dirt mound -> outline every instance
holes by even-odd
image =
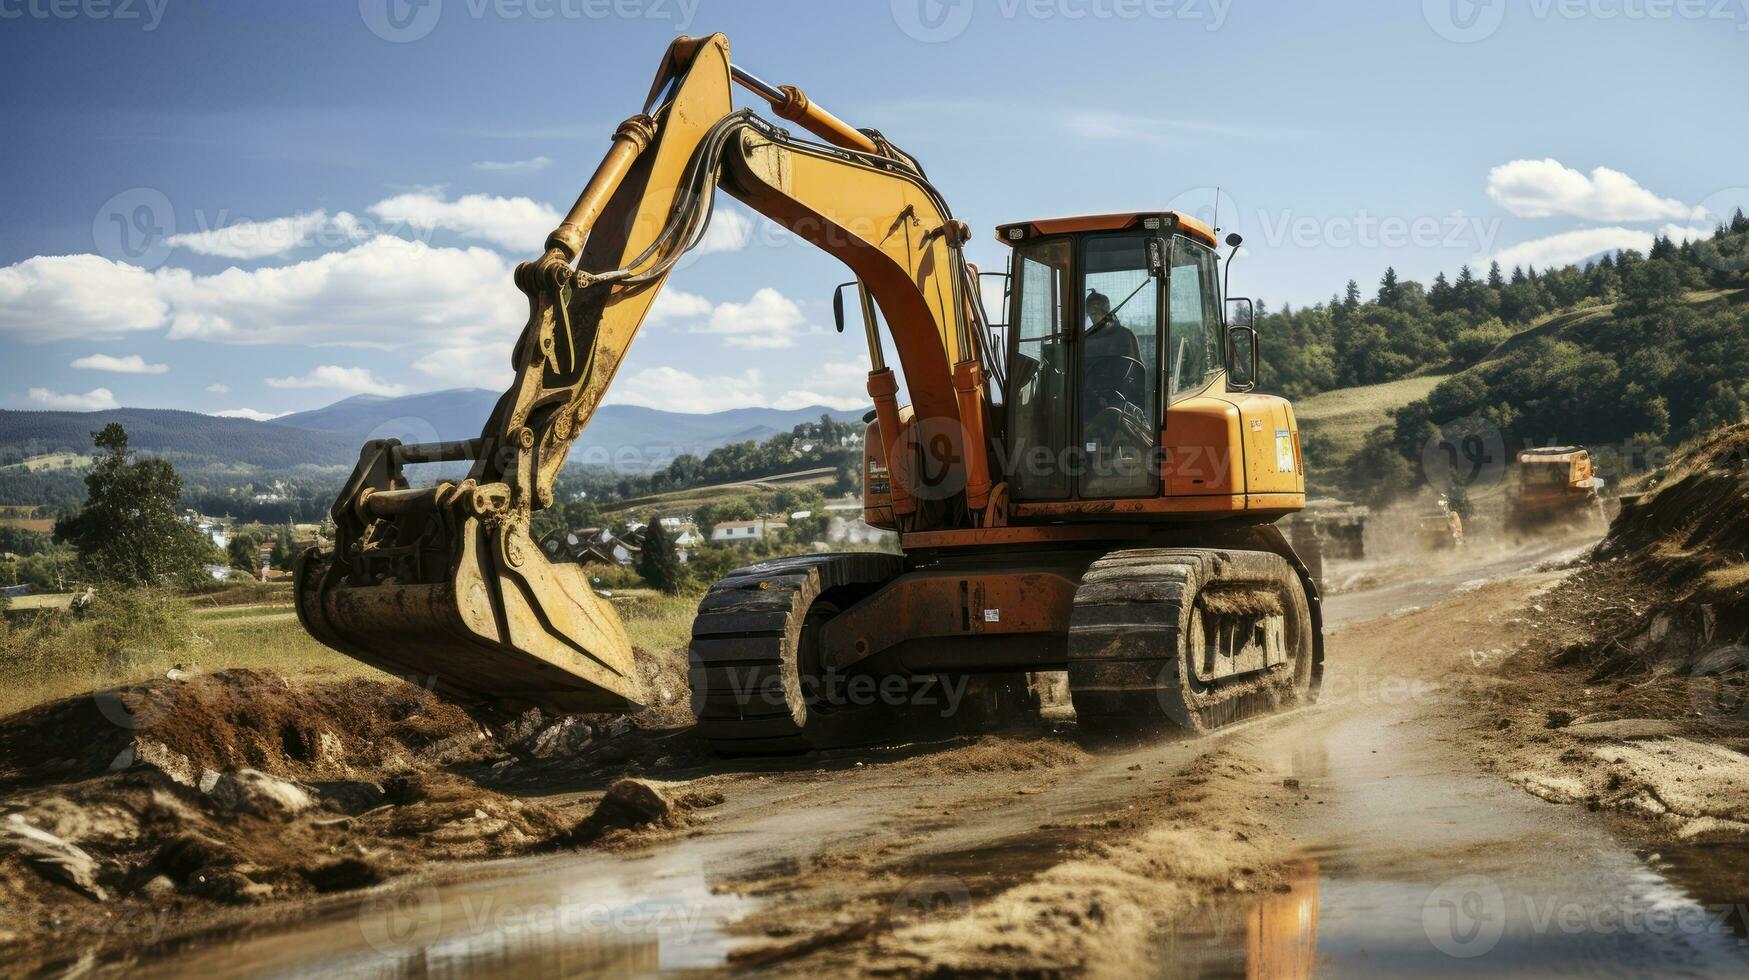
[[[573,833],[592,808],[592,790],[646,764],[668,769],[697,748],[679,733],[642,731],[627,717],[549,717],[533,711],[493,729],[415,685],[357,679],[298,685],[263,671],[234,670],[63,699],[0,719],[0,789],[6,796],[0,827],[0,950],[49,962],[72,942],[133,943],[127,922],[148,930],[212,921],[239,907],[365,887],[444,861],[496,858],[591,842],[605,835]],[[658,820],[621,820],[616,839],[634,838],[645,825],[678,826],[689,811],[721,801],[679,787],[663,797],[668,812]]]
[[[1730,653],[1749,633],[1749,423],[1723,428],[1704,441],[1690,445],[1638,495],[1627,497],[1607,539],[1597,548],[1593,562],[1555,593],[1552,601],[1589,629],[1551,653],[1553,665],[1588,667],[1592,681],[1618,680],[1633,683],[1673,675],[1735,675],[1749,668],[1749,657]]]
[[[150,740],[187,759],[196,770],[246,767],[283,775],[311,777],[406,767],[408,759],[452,740],[457,746],[479,739],[479,729],[464,711],[415,686],[356,679],[296,687],[276,675],[253,670],[230,670],[183,680],[160,680],[132,688],[115,688],[53,702],[0,719],[0,785],[92,776],[107,772],[135,740]]]

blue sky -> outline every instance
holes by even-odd
[[[735,61],[772,82],[793,83],[855,125],[876,127],[916,155],[975,235],[972,259],[991,269],[1006,257],[989,230],[1015,218],[1175,206],[1207,213],[1222,187],[1221,225],[1247,236],[1233,291],[1296,304],[1327,298],[1353,276],[1369,289],[1388,264],[1421,281],[1468,261],[1558,262],[1645,242],[1656,230],[1704,227],[1716,213],[1749,199],[1743,93],[1749,90],[1749,0],[1415,0],[1320,3],[1231,0],[875,0],[858,3],[691,0],[364,0],[225,3],[172,0],[0,0],[0,78],[7,94],[0,162],[0,408],[140,406],[273,414],[319,406],[351,394],[501,385],[525,308],[509,277],[588,178],[618,121],[638,109],[662,48],[674,34],[728,33]],[[842,270],[730,202],[708,247],[673,277],[659,316],[646,325],[611,397],[619,401],[697,412],[747,405],[862,404],[862,340],[830,332],[829,295]]]

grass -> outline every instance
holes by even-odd
[[[186,599],[157,592],[99,592],[95,610],[82,618],[63,612],[42,613],[25,619],[0,619],[0,716],[50,700],[161,677],[174,666],[191,673],[241,667],[272,671],[288,677],[384,676],[377,671],[320,645],[301,628],[289,604],[208,616],[197,613]]]
[[[47,701],[163,677],[174,666],[191,674],[243,667],[273,672],[294,680],[369,677],[388,679],[388,675],[323,646],[308,635],[297,620],[286,590],[280,589],[281,600],[245,606],[199,606],[200,600],[152,592],[99,594],[97,607],[83,619],[61,611],[42,613],[30,618],[0,619],[0,717]],[[647,588],[614,588],[611,601],[641,659],[680,664],[668,686],[684,687],[684,656],[699,598],[697,593],[669,596]]]
[[[1390,412],[1426,396],[1449,375],[1431,375],[1407,378],[1382,384],[1329,391],[1295,402],[1294,408],[1301,426],[1309,433],[1326,440],[1331,450],[1344,458],[1358,450],[1368,432],[1390,421]]]
[[[754,480],[700,487],[616,501],[601,508],[602,513],[610,514],[653,505],[662,506],[684,505],[694,507],[740,499],[753,492],[769,490],[781,485],[798,487],[813,486],[825,489],[835,481],[833,468],[819,468],[790,474],[783,474]]]

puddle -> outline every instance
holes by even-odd
[[[170,969],[178,975],[216,978],[309,975],[383,978],[480,975],[617,976],[718,967],[725,963],[734,941],[724,929],[746,913],[747,899],[711,890],[702,862],[679,850],[615,862],[552,857],[504,862],[490,879],[392,888],[329,909],[302,922],[248,932],[200,934],[150,948],[125,962],[68,964],[80,972],[155,972]]]
[[[1603,816],[1543,802],[1498,779],[1453,768],[1440,758],[1450,747],[1435,741],[1401,711],[1340,722],[1305,743],[1283,747],[1280,762],[1311,799],[1293,813],[1296,835],[1309,844],[1290,894],[1261,898],[1238,896],[1162,946],[1192,975],[1209,976],[1588,976],[1749,976],[1749,947],[1742,932],[1749,873],[1726,874],[1722,867],[1744,868],[1749,849],[1685,848],[1638,854],[1618,839]],[[1296,937],[1289,924],[1316,934]],[[1292,955],[1306,947],[1311,959]]]

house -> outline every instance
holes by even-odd
[[[735,543],[756,541],[762,539],[766,533],[766,523],[762,518],[753,520],[729,521],[720,522],[714,526],[711,536],[711,541],[719,543]]]

